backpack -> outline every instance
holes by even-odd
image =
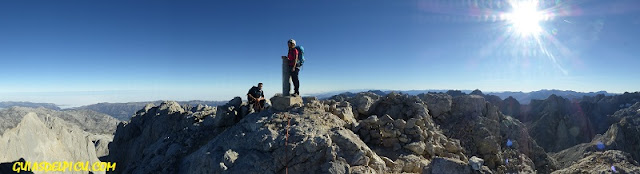
[[[301,46],[297,46],[295,47],[298,52],[298,60],[296,64],[297,64],[297,67],[301,68],[303,65],[305,61],[304,54],[304,48]]]

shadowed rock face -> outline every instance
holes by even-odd
[[[500,110],[503,114],[511,116],[514,118],[520,118],[521,110],[521,106],[519,102],[514,98],[510,96],[511,97],[506,98],[501,102],[499,106]]]
[[[523,111],[519,119],[527,124],[529,129],[529,133],[546,151],[553,152],[558,152],[578,144],[590,142],[597,134],[602,134],[613,124],[621,119],[617,117],[610,117],[615,111],[629,107],[640,100],[640,93],[626,93],[622,95],[610,96],[599,95],[594,97],[585,97],[580,101],[575,100],[573,101],[554,95],[544,100],[532,100],[531,104],[527,105]]]
[[[454,138],[460,140],[467,156],[477,156],[483,158],[486,165],[494,171],[503,172],[522,172],[534,169],[542,173],[548,173],[556,169],[556,165],[554,160],[546,154],[528,134],[526,128],[522,123],[511,117],[503,115],[496,106],[486,101],[483,96],[475,95],[462,95],[453,98],[453,100],[450,111],[439,116],[433,116],[437,118],[436,122],[448,137]],[[510,164],[505,163],[507,159],[511,160]]]
[[[567,99],[553,95],[552,94],[549,98],[543,101],[532,101],[532,110],[530,113],[532,121],[529,130],[530,135],[546,150],[552,152],[556,152],[567,148],[577,144],[590,141],[594,134],[590,120],[583,112],[579,112],[579,105],[575,102],[570,101]]]
[[[611,163],[620,163],[620,167],[625,166],[626,164],[633,164],[639,167],[636,162],[640,160],[640,147],[637,145],[640,144],[640,101],[630,107],[617,111],[612,117],[620,120],[619,122],[612,125],[610,127],[603,135],[597,135],[590,143],[582,143],[552,155],[558,160],[562,167],[584,168],[582,169],[584,170],[586,164],[592,164],[583,162],[576,163],[587,156],[592,155],[597,155],[590,158],[597,159],[601,158],[610,159],[617,159]],[[594,165],[607,165],[603,163]],[[626,169],[632,169],[627,165]],[[614,153],[608,151],[619,151]],[[591,168],[600,170],[601,168]]]

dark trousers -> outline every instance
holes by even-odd
[[[248,101],[251,106],[253,106],[257,105],[257,107],[261,109],[264,108],[265,104],[265,100],[261,100],[260,102],[256,103],[256,101],[251,99],[252,98],[247,97]]]
[[[290,76],[293,82],[294,88],[294,93],[299,95],[299,79],[298,75],[300,70],[299,68],[296,68],[295,71],[290,73]]]

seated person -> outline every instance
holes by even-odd
[[[264,95],[262,89],[263,85],[262,83],[258,83],[258,87],[254,86],[247,92],[248,100],[249,104],[252,104],[255,111],[258,112],[262,111],[264,109],[265,103]]]

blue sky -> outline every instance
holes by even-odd
[[[500,17],[512,11],[507,0],[466,0],[462,1],[432,0],[381,1],[377,0],[329,1],[98,1],[63,0],[59,1],[0,1],[0,100],[46,102],[73,106],[101,102],[116,102],[158,100],[227,100],[234,96],[243,96],[252,85],[263,82],[268,97],[281,91],[281,56],[286,54],[286,40],[293,38],[306,48],[306,64],[300,75],[302,94],[354,89],[480,89],[484,91],[529,91],[543,89],[561,89],[587,92],[605,90],[612,92],[638,91],[639,79],[640,2],[632,0],[565,0],[539,1],[538,9],[548,16],[539,23],[543,31],[537,37],[516,35],[510,21]]]

